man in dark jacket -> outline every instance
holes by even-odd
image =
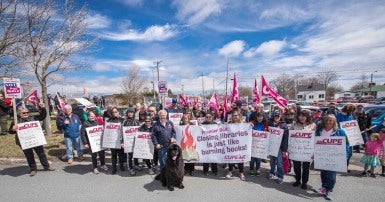
[[[7,104],[5,102],[4,94],[2,93],[0,93],[0,125],[1,131],[0,135],[6,135],[7,133],[7,120],[9,108]]]
[[[354,116],[358,123],[364,143],[366,143],[368,140],[368,132],[371,125],[371,116],[367,113],[365,113],[363,109],[364,107],[363,105],[359,104],[358,106],[357,104],[356,112],[355,110]],[[356,153],[360,153],[360,145],[357,145],[352,148],[354,149]]]

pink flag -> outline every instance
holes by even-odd
[[[209,106],[213,108],[217,111],[219,111],[219,104],[217,96],[215,92],[214,92],[209,102]]]
[[[265,80],[263,76],[262,77],[262,95],[265,96],[269,96],[273,98],[281,107],[286,108],[287,106],[287,100],[282,97],[276,92],[272,89],[270,87],[266,81]]]
[[[182,104],[182,105],[187,106],[188,105],[188,101],[181,95],[179,95],[179,99]]]
[[[37,90],[33,91],[30,95],[25,98],[26,99],[33,105],[36,107],[34,108],[38,108],[38,102],[37,104],[38,99],[37,94]]]
[[[236,74],[234,73],[233,85],[233,89],[232,94],[231,103],[235,103],[234,102],[239,100],[238,84],[237,83]]]
[[[255,78],[255,83],[253,91],[253,101],[254,105],[259,104],[260,104],[260,100],[261,101],[259,92],[257,84],[257,80]]]

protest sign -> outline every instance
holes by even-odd
[[[153,159],[154,147],[154,146],[151,139],[151,133],[147,132],[136,132],[134,148],[133,149],[133,158],[149,159]]]
[[[269,147],[268,154],[277,158],[280,147],[284,131],[285,130],[275,127],[269,127]]]
[[[121,147],[121,123],[118,123],[106,122],[102,138],[102,147],[105,148],[111,148],[120,149]]]
[[[333,137],[325,137],[319,136],[321,137],[315,137],[314,165],[315,169],[326,170],[330,171],[345,172],[347,171],[346,154],[346,137],[341,137],[337,136]]]
[[[32,122],[27,122],[16,124],[18,125],[18,129],[17,133],[21,147],[23,150],[39,146],[46,144],[46,140],[41,127],[39,121],[30,121]]]
[[[3,82],[5,98],[22,98],[21,94],[21,90],[20,79],[14,78],[3,78]]]
[[[103,132],[103,125],[97,125],[99,126],[95,126],[86,128],[86,132],[88,137],[89,143],[90,149],[91,147],[91,152],[94,153],[103,150],[101,146],[101,140]]]
[[[159,81],[158,86],[158,91],[160,96],[167,96],[168,91],[167,86],[167,81]]]
[[[200,126],[196,125],[180,126],[175,126],[176,134],[176,140],[177,142],[185,152],[190,152],[190,160],[196,152],[197,160],[192,160],[190,162],[213,163],[237,163],[250,161],[251,155],[251,129],[250,124],[246,123],[241,124],[205,125]]]
[[[307,162],[311,162],[314,154],[314,137],[315,133],[314,131],[294,130],[289,130],[288,148],[289,156],[291,160]]]
[[[350,120],[352,121],[348,121],[340,122],[340,124],[341,128],[346,132],[347,136],[350,146],[360,145],[364,144],[364,143],[359,126],[357,120]]]
[[[251,157],[254,157],[263,159],[267,159],[269,148],[269,132],[265,131],[259,131],[253,130],[252,133],[252,140],[251,153]]]
[[[180,125],[181,119],[183,115],[183,113],[169,113],[169,120],[173,122],[174,125]]]
[[[125,153],[129,153],[133,152],[135,136],[137,131],[138,133],[140,126],[123,126],[123,133],[124,151]]]

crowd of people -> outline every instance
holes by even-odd
[[[183,106],[174,98],[171,105],[165,109],[158,110],[153,106],[147,107],[139,103],[127,109],[125,113],[121,115],[117,107],[107,107],[103,114],[94,108],[87,109],[83,114],[82,121],[78,115],[74,114],[70,105],[66,105],[63,110],[64,114],[58,122],[59,126],[63,129],[66,148],[66,155],[67,163],[71,164],[74,158],[73,149],[75,149],[80,161],[84,161],[83,152],[79,144],[82,143],[86,149],[90,147],[85,128],[104,124],[108,122],[120,123],[124,126],[140,126],[140,131],[151,132],[154,146],[154,159],[143,159],[143,165],[140,165],[140,159],[133,158],[133,153],[124,153],[123,144],[123,139],[121,139],[122,148],[118,149],[110,149],[112,166],[111,174],[116,174],[118,170],[118,162],[121,173],[127,170],[132,177],[146,165],[148,169],[148,174],[152,175],[160,171],[165,165],[167,148],[170,144],[175,143],[175,135],[174,123],[168,119],[169,113],[184,113],[179,125],[198,124],[224,124],[251,123],[253,130],[268,131],[269,127],[277,127],[283,129],[284,133],[277,157],[270,156],[270,170],[267,174],[268,179],[275,180],[279,185],[283,182],[286,173],[293,168],[295,176],[295,181],[292,185],[304,189],[308,189],[309,174],[312,162],[291,161],[288,149],[289,130],[301,130],[314,131],[316,136],[346,136],[345,131],[341,129],[340,123],[344,121],[357,120],[365,144],[351,147],[347,139],[346,150],[346,161],[349,171],[349,163],[354,151],[360,153],[362,149],[365,153],[361,160],[363,167],[362,176],[376,177],[375,166],[382,166],[381,176],[385,176],[385,156],[383,143],[385,139],[385,126],[377,132],[370,130],[370,116],[363,111],[363,105],[355,106],[347,103],[339,112],[331,103],[328,111],[320,116],[315,116],[310,110],[302,109],[298,104],[286,109],[276,107],[269,113],[265,113],[263,104],[257,104],[253,108],[243,107],[241,102],[235,101],[227,112],[222,107],[218,110],[204,106],[200,102],[195,106]],[[321,170],[320,175],[322,184],[316,192],[324,195],[326,199],[332,200],[332,193],[336,183],[337,171]],[[36,174],[36,165],[34,161],[32,149],[36,152],[45,170],[55,170],[48,163],[42,146],[31,149],[23,150],[28,162],[31,177]],[[93,173],[100,174],[97,161],[99,155],[100,169],[108,171],[105,160],[105,150],[91,154]],[[227,178],[232,178],[234,170],[238,169],[240,180],[246,180],[244,163],[223,165],[228,171],[223,175]],[[43,120],[47,113],[42,105],[38,116],[30,117],[27,109],[20,107],[18,113],[20,122],[31,120]],[[261,176],[261,163],[267,160],[251,157],[249,164],[249,176]],[[209,168],[216,177],[218,173],[218,163],[203,163],[203,175],[209,175]],[[185,162],[185,174],[193,176],[197,165],[193,163]],[[9,133],[17,133],[17,127],[12,122]]]

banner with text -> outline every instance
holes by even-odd
[[[268,154],[277,158],[280,147],[283,136],[284,130],[276,127],[269,127],[269,145]]]
[[[346,137],[328,137],[317,136],[315,139],[314,162],[314,168],[316,169],[332,171],[343,172],[347,172],[346,153]]]
[[[21,90],[20,79],[14,78],[3,78],[3,82],[5,98],[22,98],[21,94]]]
[[[252,139],[251,156],[254,157],[263,159],[267,159],[269,151],[269,132],[265,131],[259,131],[253,130],[252,133]]]
[[[133,150],[133,158],[149,159],[153,159],[154,147],[154,146],[151,139],[151,133],[149,132],[136,132],[135,138],[135,142]]]
[[[201,126],[195,125],[175,126],[177,143],[181,146],[184,159],[192,162],[213,163],[237,163],[250,161],[251,157],[251,137],[252,130],[250,124],[246,123],[241,124],[203,125]]]
[[[121,123],[117,123],[105,122],[105,126],[102,138],[102,147],[105,148],[111,148],[120,149],[121,147]]]
[[[312,158],[314,154],[314,140],[315,132],[313,131],[293,130],[289,130],[288,149],[289,155],[289,159],[297,161],[310,162],[312,161]]]
[[[183,113],[169,113],[169,120],[173,122],[174,125],[180,125],[180,122],[183,115]]]
[[[97,125],[99,126],[95,126],[86,128],[86,132],[88,137],[89,143],[90,149],[91,147],[91,152],[94,153],[103,150],[103,149],[101,146],[101,140],[103,132],[103,125]]]
[[[21,147],[23,150],[47,144],[46,141],[44,134],[39,121],[30,121],[32,122],[27,122],[16,124],[18,125],[18,129],[17,133],[20,143]]]
[[[351,120],[353,121],[348,121],[340,122],[340,125],[342,129],[346,132],[347,136],[350,146],[360,145],[364,144],[364,143],[359,126],[357,120]]]
[[[123,126],[123,133],[124,151],[125,153],[129,153],[133,152],[134,147],[134,143],[136,132],[138,132],[140,127],[141,126]]]

